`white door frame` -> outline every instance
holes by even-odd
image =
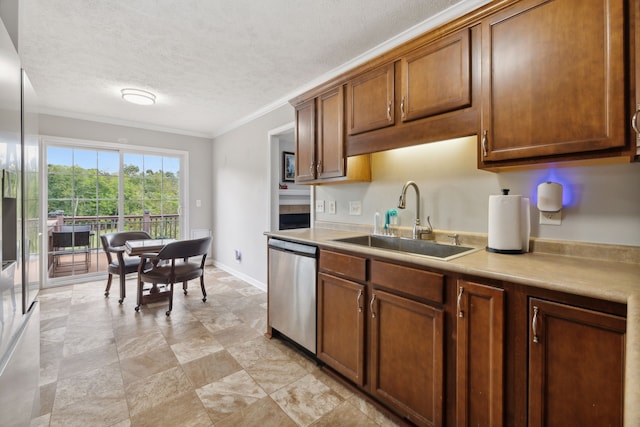
[[[295,122],[291,122],[268,131],[269,157],[268,171],[269,179],[269,192],[268,217],[269,231],[277,231],[279,227],[279,194],[280,172],[279,163],[280,165],[279,135],[294,131],[295,127]],[[315,206],[315,194],[313,186],[309,186],[310,196],[310,206]],[[310,209],[310,223],[312,228],[314,223],[314,209]]]

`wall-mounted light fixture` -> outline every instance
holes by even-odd
[[[153,93],[138,89],[126,88],[121,90],[122,98],[127,101],[139,105],[153,105],[156,101],[156,97]]]
[[[555,182],[547,181],[538,185],[537,190],[537,206],[540,212],[540,224],[559,225],[561,224],[562,217],[563,197],[563,186],[560,184]]]

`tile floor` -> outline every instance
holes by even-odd
[[[219,269],[208,267],[205,278],[208,300],[203,304],[198,282],[190,282],[188,296],[178,293],[174,294],[174,309],[170,317],[165,317],[165,302],[143,307],[140,313],[135,313],[135,278],[127,281],[127,298],[122,306],[117,303],[117,277],[114,292],[108,299],[103,296],[104,281],[67,286],[41,291],[41,389],[40,416],[32,420],[31,426],[261,426],[391,426],[395,424],[365,401],[342,386],[319,369],[316,364],[282,341],[263,337],[266,326],[266,293]]]

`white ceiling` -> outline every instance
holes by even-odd
[[[389,47],[416,35],[427,25],[433,26],[478,6],[488,0],[104,0],[21,0],[19,47],[22,62],[38,95],[42,112],[207,137],[214,137],[279,105],[301,92]],[[143,89],[157,94],[157,104],[146,107],[130,104],[120,98],[120,89],[127,87]]]

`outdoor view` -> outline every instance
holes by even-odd
[[[72,242],[50,243],[49,271],[51,277],[66,276],[91,271],[91,261],[104,264],[105,260],[100,258],[100,235],[119,230],[146,230],[153,238],[179,237],[180,177],[180,158],[174,157],[52,146],[47,148],[48,229],[52,232],[74,232]],[[89,230],[89,243],[87,249],[76,232]],[[72,244],[72,249],[58,246],[58,244]]]

